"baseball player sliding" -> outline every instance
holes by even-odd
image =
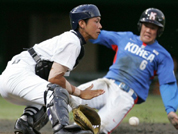
[[[93,90],[100,88],[105,90],[106,93],[91,100],[83,100],[79,98],[73,98],[83,104],[87,104],[91,107],[99,109],[98,112],[101,118],[101,132],[104,133],[109,134],[120,124],[123,119],[132,108],[135,104],[139,104],[145,101],[148,95],[150,83],[151,83],[155,75],[157,75],[159,80],[160,86],[160,90],[162,98],[168,118],[173,126],[178,130],[178,117],[175,112],[176,112],[178,105],[178,92],[176,79],[173,71],[174,67],[173,61],[169,53],[160,45],[156,39],[158,37],[160,37],[164,30],[165,24],[165,17],[163,13],[159,9],[153,8],[148,8],[142,13],[140,18],[138,22],[138,28],[140,32],[140,36],[135,35],[131,32],[120,32],[108,31],[102,30],[99,36],[96,40],[91,40],[92,43],[96,44],[100,44],[105,46],[115,51],[116,52],[113,63],[110,67],[108,73],[102,78],[81,85],[77,88],[84,89],[92,83],[94,84]]]
[[[35,45],[31,48],[16,55],[9,61],[7,67],[0,76],[0,90],[2,97],[13,103],[26,106],[23,114],[16,122],[14,127],[15,133],[26,134],[40,134],[39,130],[48,122],[48,117],[50,121],[55,134],[67,134],[71,133],[70,128],[66,127],[69,125],[69,116],[68,105],[70,100],[69,97],[69,93],[76,96],[80,97],[83,99],[90,99],[104,93],[104,90],[91,90],[93,86],[91,85],[84,90],[80,90],[80,89],[72,85],[65,79],[64,75],[68,75],[78,63],[84,54],[84,44],[90,39],[97,39],[98,36],[102,27],[100,23],[101,17],[99,9],[95,5],[89,4],[84,4],[77,7],[70,11],[70,15],[72,30],[64,32],[63,34],[59,35]],[[81,130],[74,132],[73,130],[72,133],[78,134],[87,132],[83,130]]]

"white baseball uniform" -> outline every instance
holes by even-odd
[[[0,76],[0,90],[1,96],[11,102],[19,105],[41,107],[41,105],[44,105],[44,92],[47,88],[47,86],[49,82],[41,78],[35,74],[35,65],[36,63],[29,53],[28,51],[24,51],[19,54],[14,56],[8,63],[6,68]],[[37,54],[41,56],[41,59],[49,60],[50,61],[54,61],[64,66],[68,67],[70,72],[72,70],[78,56],[80,52],[81,47],[79,38],[75,35],[73,30],[65,32],[63,34],[59,35],[35,45],[33,47]]]
[[[128,93],[122,90],[119,85],[116,84],[114,80],[105,78],[100,78],[86,83],[79,86],[78,88],[82,90],[86,89],[86,87],[90,86],[92,83],[94,86],[92,90],[98,89],[102,89],[106,91],[105,92],[104,94],[94,98],[90,100],[84,100],[78,97],[73,96],[74,100],[75,100],[80,104],[86,104],[91,107],[99,110],[98,113],[101,119],[101,132],[107,133],[113,130],[113,126],[116,126],[116,128],[121,121],[122,121],[124,116],[131,110],[134,105],[134,100],[132,96],[132,93]]]

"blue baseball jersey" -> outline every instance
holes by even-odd
[[[114,58],[113,63],[110,67],[108,72],[105,77],[111,79],[117,80],[126,84],[136,92],[139,97],[139,101],[138,103],[145,101],[148,95],[150,85],[155,75],[157,75],[159,80],[160,85],[166,84],[169,83],[176,82],[176,80],[173,69],[174,69],[174,65],[173,60],[171,56],[168,51],[164,48],[156,41],[152,44],[146,44],[141,41],[139,36],[136,35],[131,32],[120,32],[108,31],[102,30],[97,40],[89,40],[93,43],[96,44],[100,44],[112,49],[116,52]]]

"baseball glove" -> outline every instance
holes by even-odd
[[[86,105],[80,105],[78,106],[72,110],[74,120],[81,128],[85,130],[89,130],[93,132],[93,134],[99,134],[100,128],[101,119],[100,118],[97,112],[93,109]]]

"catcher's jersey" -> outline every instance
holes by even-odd
[[[47,90],[47,86],[49,82],[43,79],[42,79],[35,74],[35,67],[36,63],[35,61],[29,53],[28,51],[24,51],[19,54],[16,55],[9,61],[7,66],[0,76],[0,92],[3,98],[4,98],[12,102],[12,103],[29,106],[30,105],[32,106],[36,104],[44,105],[44,91]],[[41,59],[49,60],[50,61],[54,61],[65,66],[69,68],[69,70],[72,70],[76,62],[76,60],[79,55],[81,50],[81,46],[80,39],[73,33],[72,32],[74,31],[68,31],[59,35],[35,45],[33,48],[34,48],[37,53],[37,54],[41,56]]]
[[[64,32],[64,33],[58,36],[56,36],[52,38],[35,45],[34,48],[37,53],[41,54],[41,58],[44,59],[57,62],[58,63],[67,67],[71,70],[72,70],[75,64],[77,58],[80,52],[81,48],[80,41],[78,37],[73,33],[71,32],[75,32],[72,30],[70,31]]]
[[[70,31],[64,32],[64,33],[54,37],[46,40],[38,44],[35,44],[33,47],[37,53],[39,56],[40,54],[41,59],[46,60],[53,61],[69,68],[69,71],[72,70],[76,62],[76,60],[80,53],[81,49],[80,41],[78,37],[73,33],[71,32],[75,32],[72,30]],[[24,61],[33,66],[31,66],[33,69],[36,63],[32,58],[27,51],[23,51],[23,52],[15,56],[14,56],[12,60],[14,61],[14,59],[20,59]]]
[[[149,89],[149,87],[155,75],[158,75],[158,77],[160,85],[176,81],[176,79],[173,71],[174,67],[173,61],[171,56],[156,40],[153,44],[149,45],[148,45],[144,43],[140,40],[140,36],[135,35],[131,32],[120,32],[108,31],[102,30],[97,40],[90,40],[92,43],[97,44],[101,44],[107,46],[107,47],[112,49],[116,52],[113,63],[110,67],[108,72],[106,76],[104,77],[120,81],[125,83],[133,89],[138,95],[141,99],[143,101],[145,101],[148,95]]]

